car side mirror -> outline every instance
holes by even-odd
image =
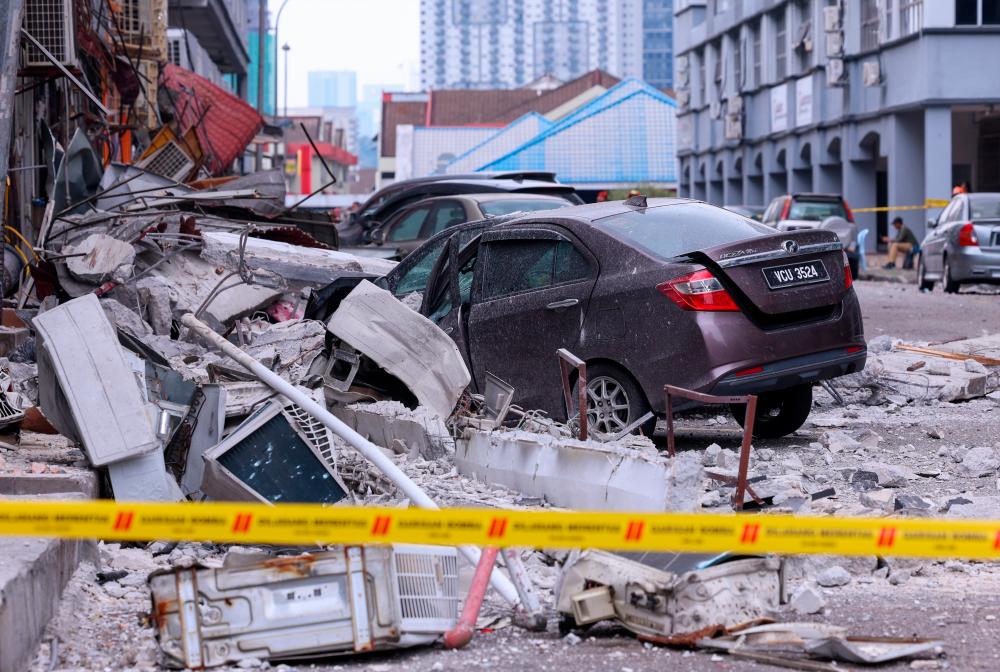
[[[937,227],[937,219],[928,219],[927,222],[927,228],[929,229],[933,229]]]

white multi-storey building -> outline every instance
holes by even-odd
[[[594,69],[603,70],[619,77],[643,77],[643,0],[421,0],[421,76],[423,89],[445,89],[468,88],[485,89],[521,87],[544,75],[566,81]]]

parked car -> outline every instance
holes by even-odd
[[[470,221],[520,212],[528,212],[566,207],[570,204],[563,197],[534,194],[500,192],[499,193],[473,194],[430,198],[418,202],[397,212],[387,222],[371,232],[372,245],[384,247],[386,253],[391,252],[387,258],[402,258],[418,247],[427,239],[448,227]]]
[[[917,274],[920,289],[932,290],[937,281],[941,282],[945,292],[958,292],[963,283],[1000,283],[1000,193],[974,193],[957,195],[936,219],[928,221],[928,231],[921,245]]]
[[[554,172],[490,172],[455,175],[440,175],[399,181],[382,188],[370,197],[349,220],[338,228],[342,245],[351,246],[369,242],[370,232],[378,228],[399,210],[420,200],[437,196],[497,192],[552,195],[563,199],[571,204],[581,204],[582,200],[571,186],[560,184],[555,178]]]
[[[858,231],[853,214],[845,199],[840,194],[797,193],[784,195],[774,198],[762,216],[761,222],[782,231],[791,231],[827,228],[837,233],[847,253],[852,272],[857,277],[860,258],[857,241]]]
[[[766,209],[764,206],[738,204],[740,205],[723,205],[724,209],[754,220],[759,222],[762,221],[763,215]]]
[[[423,295],[420,311],[452,336],[469,366],[475,388],[482,391],[488,371],[516,387],[516,403],[566,419],[555,351],[563,346],[588,362],[588,422],[602,434],[617,434],[651,410],[662,415],[665,383],[721,395],[760,394],[754,433],[760,437],[780,437],[798,429],[810,413],[813,383],[863,369],[867,354],[859,305],[841,243],[831,231],[816,230],[782,233],[719,208],[687,199],[637,199],[573,207],[457,225],[430,238],[377,283],[402,297],[417,291]],[[743,422],[743,406],[733,406],[734,415]]]

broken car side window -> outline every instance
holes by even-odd
[[[424,252],[424,256],[400,277],[394,292],[396,296],[404,296],[414,292],[422,293],[426,291],[426,286],[431,272],[447,242],[449,238],[443,238]]]
[[[487,264],[484,288],[484,298],[488,299],[541,288],[551,285],[553,281],[553,270],[557,240],[504,240],[490,242],[486,258]]]

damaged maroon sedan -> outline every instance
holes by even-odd
[[[780,437],[797,430],[809,416],[814,383],[862,370],[867,354],[860,309],[844,251],[835,234],[821,229],[783,233],[730,212],[695,200],[634,198],[628,201],[579,206],[521,216],[498,223],[487,221],[463,225],[432,238],[382,281],[398,295],[425,289],[421,310],[454,338],[469,366],[475,387],[483,389],[487,371],[514,385],[519,406],[542,409],[557,418],[565,417],[556,350],[566,348],[587,362],[590,427],[606,435],[616,434],[651,411],[663,414],[663,385],[670,384],[719,395],[760,394],[754,433],[760,437]],[[732,409],[742,424],[741,406]]]

